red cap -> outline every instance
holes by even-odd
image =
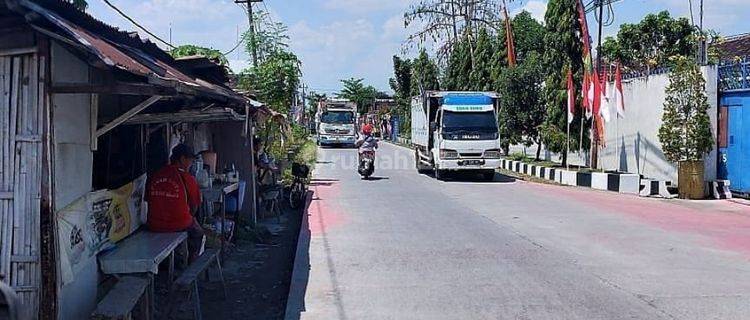
[[[364,134],[368,134],[368,135],[372,133],[373,129],[373,127],[369,124],[365,124],[367,125],[363,126],[362,131]]]

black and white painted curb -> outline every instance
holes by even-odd
[[[640,186],[640,190],[639,195],[645,197],[654,197],[673,198],[677,196],[669,191],[672,189],[671,182],[667,181],[656,180],[648,179],[641,179]]]
[[[639,188],[640,178],[638,174],[619,173],[593,172],[587,173],[583,172],[571,171],[559,168],[552,168],[530,164],[514,160],[502,159],[501,166],[503,169],[559,183],[565,185],[587,187],[595,189],[631,194],[639,194]]]
[[[732,199],[732,194],[730,190],[729,191],[730,181],[728,180],[718,180],[712,182],[712,194],[715,199]]]

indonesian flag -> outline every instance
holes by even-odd
[[[616,93],[615,91],[616,102],[617,114],[620,118],[624,118],[625,107],[624,100],[624,94],[622,86],[622,81],[621,66],[619,62],[617,63],[615,74],[615,87]]]
[[[602,95],[602,88],[601,90],[602,85],[597,76],[593,76],[590,80],[592,84],[590,90],[590,97],[593,101],[592,106],[592,111],[595,116],[600,116],[601,109]]]
[[[605,67],[604,70],[601,81],[601,93],[599,97],[600,101],[600,114],[605,122],[610,122],[610,110],[609,97],[607,96],[608,76],[608,71],[607,73],[608,68]]]
[[[593,112],[592,113],[593,107],[593,99],[594,93],[592,84],[590,80],[589,74],[584,71],[584,78],[582,87],[583,95],[583,106],[585,110],[585,115],[587,119],[591,119]]]
[[[568,125],[573,121],[575,110],[575,89],[573,81],[573,77],[570,69],[568,69],[567,74],[567,117]]]

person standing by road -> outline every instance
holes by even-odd
[[[186,144],[178,144],[172,150],[169,164],[151,175],[147,184],[146,194],[148,205],[147,227],[152,232],[188,232],[188,248],[191,262],[198,257],[204,235],[204,231],[194,216],[201,204],[201,195],[197,180],[187,172],[195,159],[194,151]]]

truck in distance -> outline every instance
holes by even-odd
[[[479,172],[485,180],[494,180],[495,170],[500,167],[501,147],[497,122],[498,94],[491,92],[466,92],[428,91],[412,99],[411,110],[411,137],[414,148],[416,169],[421,173],[432,171],[437,179],[443,180],[448,172]]]
[[[316,117],[317,126],[316,127],[318,145],[325,146],[339,145],[354,146],[357,136],[357,104],[346,99],[327,99],[320,103]]]

